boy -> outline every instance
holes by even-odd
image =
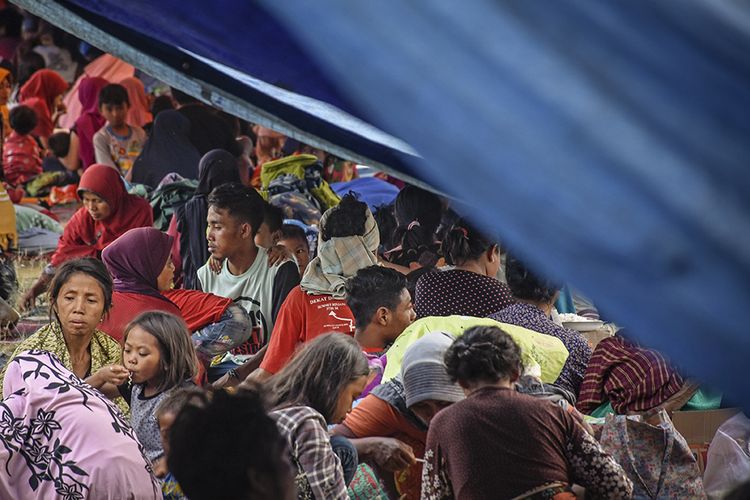
[[[263,221],[255,236],[255,244],[259,247],[269,249],[277,245],[280,236],[283,223],[283,211],[279,208],[274,206],[267,202],[264,202],[263,215]]]
[[[108,123],[95,134],[93,139],[96,163],[104,164],[116,168],[127,181],[131,180],[131,167],[142,149],[147,137],[143,129],[137,126],[129,125],[126,120],[130,104],[127,91],[121,84],[110,84],[102,88],[99,95],[99,111]]]
[[[407,281],[404,275],[394,270],[378,266],[371,266],[360,270],[346,283],[346,302],[353,314],[356,328],[354,337],[365,350],[385,351],[396,339],[416,318],[410,294],[407,289]]]
[[[263,200],[255,190],[237,183],[228,183],[215,188],[208,197],[207,235],[209,251],[214,259],[222,261],[220,273],[214,273],[207,264],[197,270],[198,280],[203,291],[230,298],[246,310],[251,319],[253,332],[249,341],[234,351],[238,354],[254,354],[266,345],[280,308],[290,290],[299,284],[300,279],[297,267],[293,261],[287,260],[277,266],[268,266],[268,252],[255,244],[255,236],[263,221]]]
[[[9,120],[12,131],[5,140],[3,147],[3,171],[6,182],[11,186],[19,186],[29,181],[34,177],[42,172],[42,164],[41,149],[35,138],[30,134],[37,124],[37,116],[33,109],[24,105],[18,105],[10,111]]]
[[[309,249],[309,244],[304,231],[301,227],[293,224],[284,224],[281,229],[281,234],[278,241],[278,245],[284,246],[293,256],[297,263],[300,276],[303,276],[310,260]]]

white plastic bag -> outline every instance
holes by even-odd
[[[744,414],[740,413],[725,422],[718,430],[708,449],[706,469],[704,475],[704,486],[709,499],[722,498],[740,483],[750,479],[750,421]]]

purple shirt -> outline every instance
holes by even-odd
[[[592,352],[587,340],[577,331],[565,328],[556,324],[538,307],[531,304],[518,302],[511,305],[489,316],[490,318],[500,322],[516,325],[541,333],[553,336],[561,340],[569,352],[569,356],[555,384],[570,391],[577,396]]]

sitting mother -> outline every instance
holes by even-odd
[[[62,363],[69,370],[92,386],[99,389],[116,402],[121,409],[127,412],[128,407],[119,394],[116,386],[127,380],[128,372],[121,364],[121,346],[97,327],[109,310],[112,302],[113,285],[110,275],[102,262],[92,257],[68,261],[59,268],[52,281],[49,292],[50,310],[50,322],[19,344],[6,365],[21,352],[32,350],[41,350],[53,353]],[[0,393],[2,388],[5,375],[5,368],[0,375]]]
[[[81,177],[77,192],[84,205],[77,210],[68,223],[48,266],[22,299],[21,308],[32,307],[37,296],[45,291],[57,267],[67,260],[80,257],[98,257],[104,248],[130,228],[153,226],[153,213],[149,204],[145,199],[127,193],[125,186],[117,170],[105,165],[91,165]]]
[[[183,318],[191,332],[194,346],[201,362],[207,367],[212,358],[237,346],[249,338],[251,331],[250,320],[241,307],[233,303],[231,299],[195,290],[171,289],[174,270],[170,253],[174,238],[154,228],[136,228],[128,231],[103,251],[102,258],[114,280],[114,292],[112,302],[112,311],[101,325],[101,329],[117,341],[121,341],[128,323],[142,312],[151,311],[164,311]]]

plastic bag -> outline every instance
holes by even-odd
[[[744,414],[740,413],[729,419],[719,428],[708,449],[707,462],[704,477],[704,486],[709,498],[722,498],[736,486],[750,478],[750,421]]]

